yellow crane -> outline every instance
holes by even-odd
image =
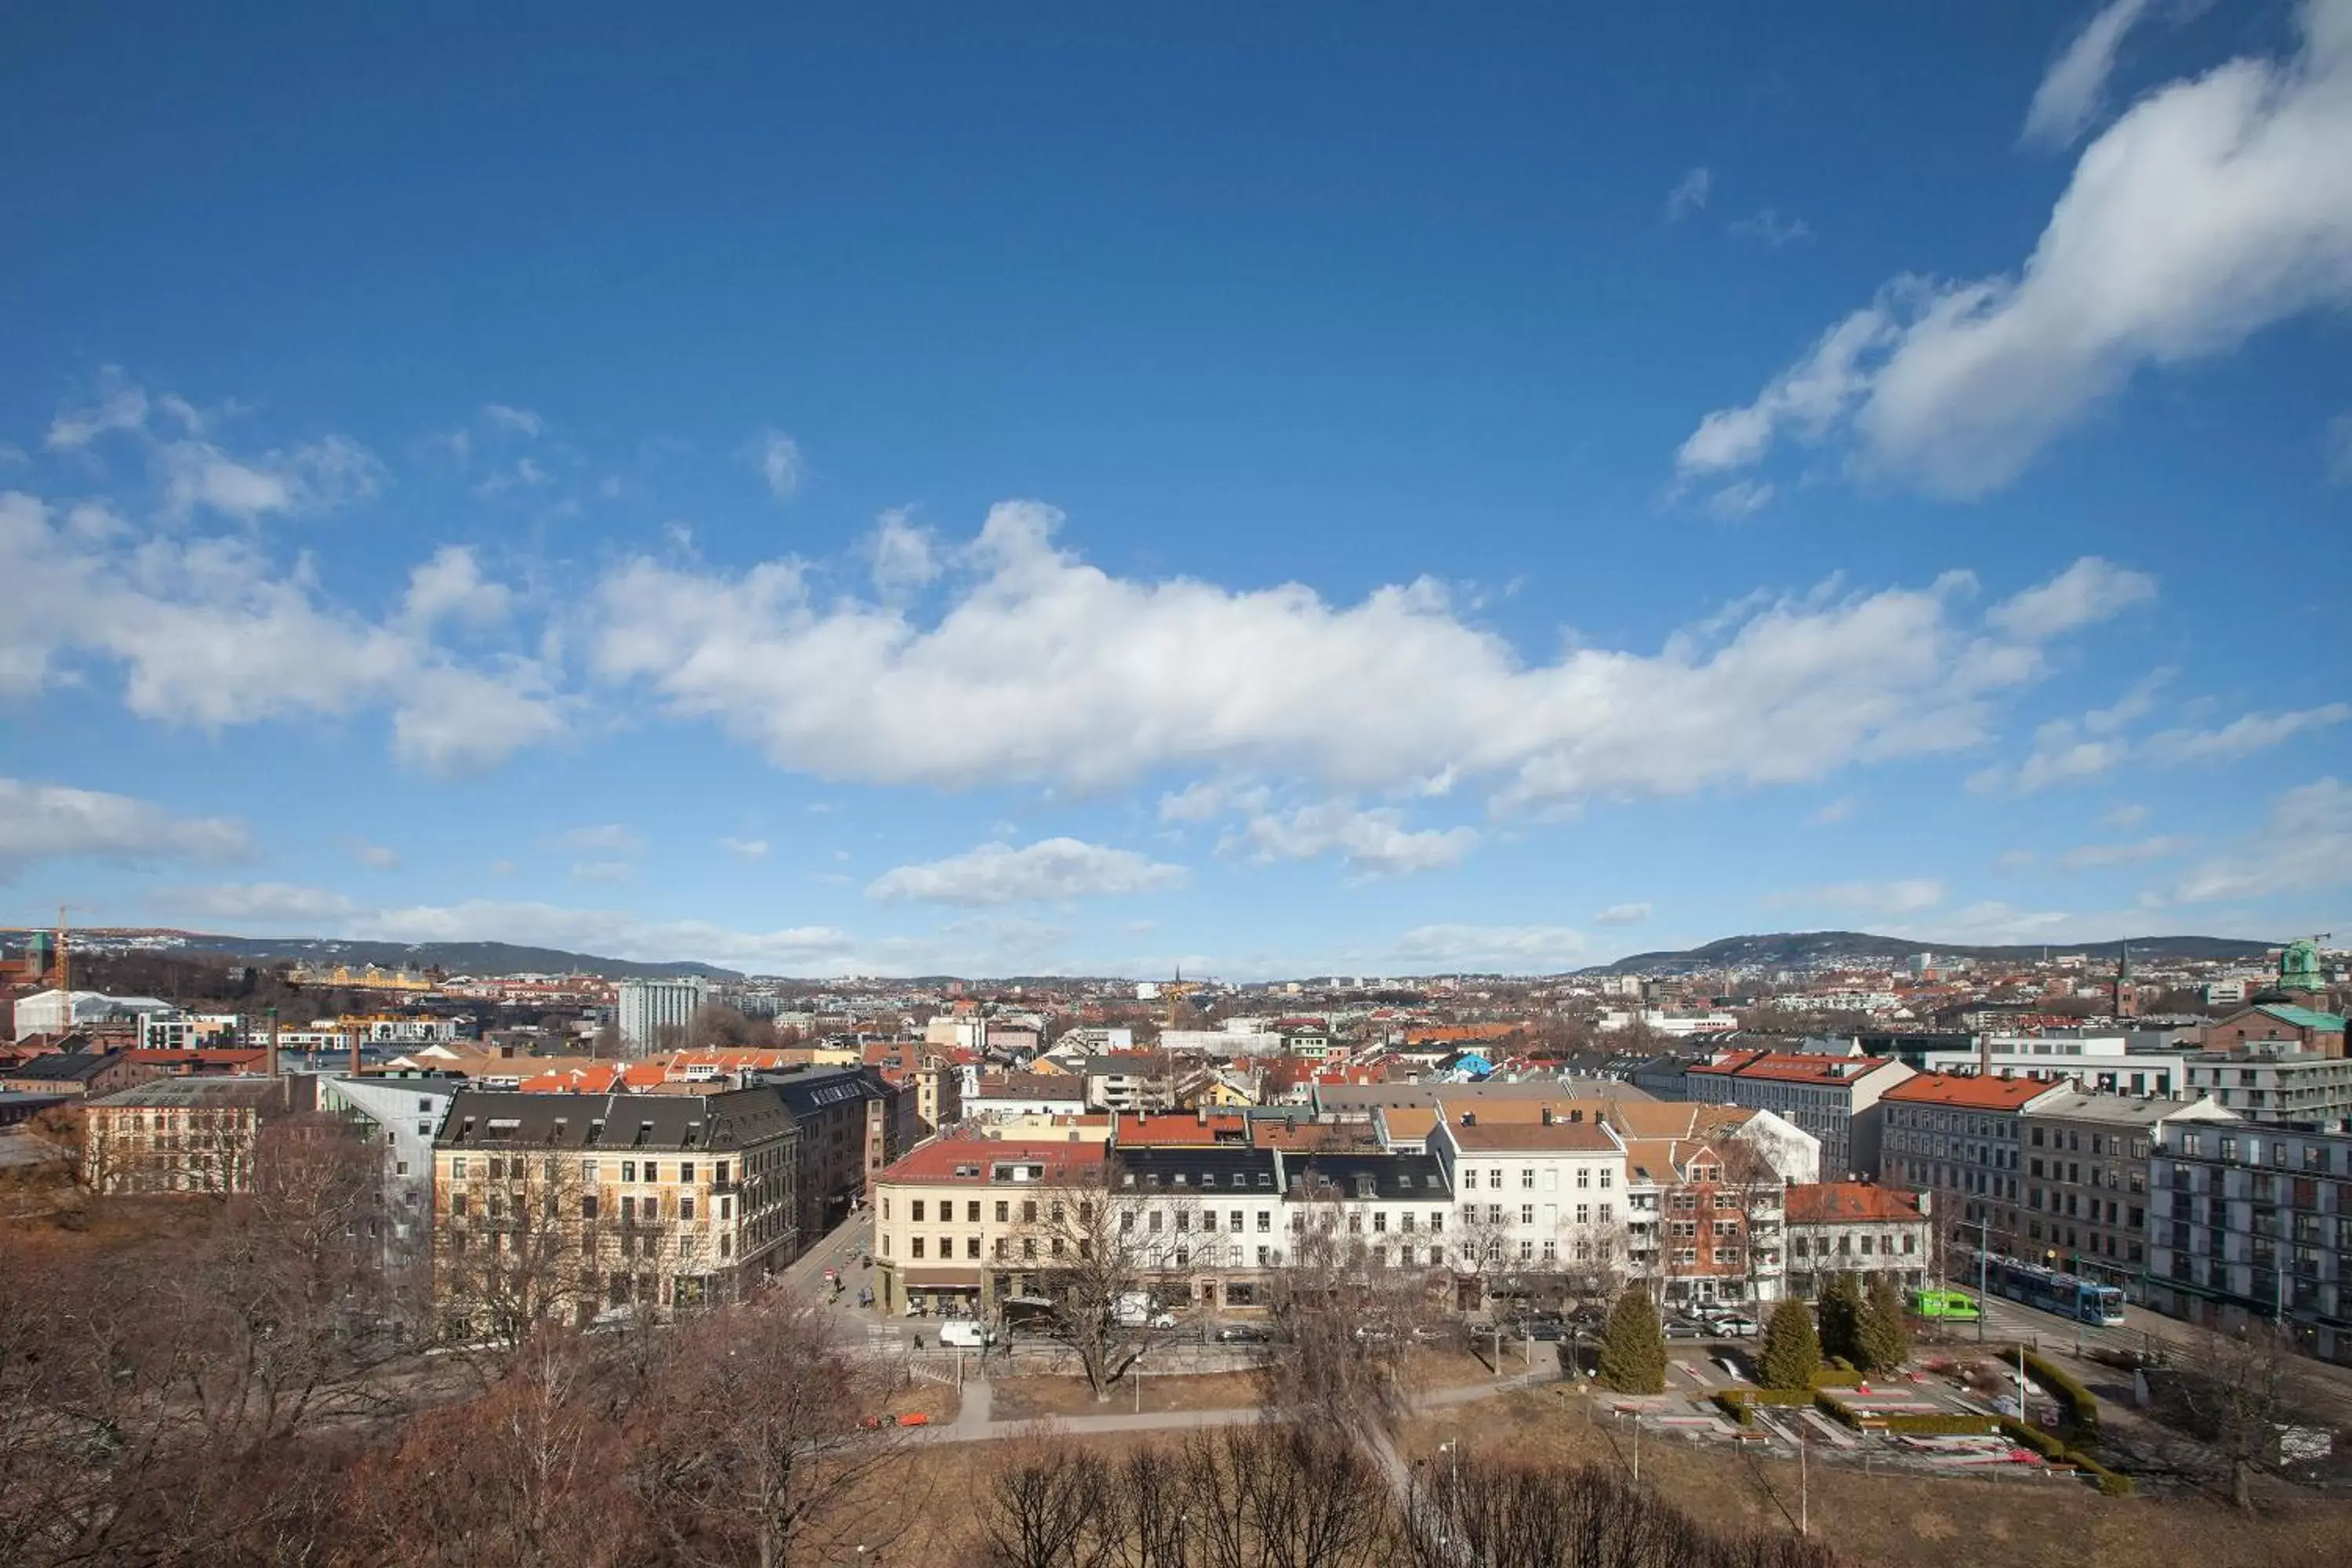
[[[1161,994],[1167,1004],[1165,1028],[1173,1030],[1180,1026],[1180,1010],[1185,997],[1205,988],[1197,983],[1187,982],[1182,979],[1180,965],[1172,981],[1162,984]]]

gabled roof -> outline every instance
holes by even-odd
[[[989,1184],[997,1181],[999,1173],[1016,1167],[1042,1170],[1042,1177],[1019,1184],[1005,1176],[1003,1184],[1031,1186],[1083,1178],[1100,1171],[1107,1154],[1104,1144],[1096,1141],[1046,1142],[1034,1141],[992,1140],[972,1134],[937,1137],[909,1152],[876,1176],[877,1182],[934,1184],[954,1183]]]
[[[1915,1221],[1922,1219],[1916,1193],[1880,1186],[1874,1184],[1848,1182],[1789,1185],[1784,1194],[1784,1218],[1790,1224]]]

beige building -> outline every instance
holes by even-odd
[[[968,1137],[933,1139],[898,1160],[877,1177],[875,1266],[877,1302],[887,1313],[902,1313],[910,1309],[988,1317],[1001,1300],[1024,1292],[1023,1264],[1036,1259],[1041,1230],[1052,1226],[1051,1206],[1079,1187],[1101,1188],[1106,1148],[1100,1141],[1032,1142]]]
[[[92,1191],[108,1194],[229,1194],[251,1191],[261,1131],[269,1121],[313,1109],[316,1079],[309,1077],[160,1078],[86,1103],[85,1175]]]
[[[565,1317],[583,1323],[602,1309],[687,1309],[739,1298],[794,1253],[798,1124],[774,1089],[751,1089],[704,1094],[666,1093],[601,1095],[463,1090],[454,1097],[434,1143],[436,1295],[446,1333],[509,1332],[539,1318]]]
[[[2087,1094],[2071,1090],[2039,1100],[2025,1110],[2025,1247],[2014,1256],[2105,1283],[2137,1288],[2147,1267],[2150,1160],[2168,1126],[2238,1122],[2237,1114],[2206,1100],[2189,1101]]]

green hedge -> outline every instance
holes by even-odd
[[[2071,1448],[2056,1436],[2013,1417],[2000,1417],[2000,1429],[2018,1443],[2032,1449],[2048,1462],[2070,1466],[2093,1478],[2103,1495],[2117,1497],[2131,1496],[2136,1487],[2130,1477],[2113,1470],[2075,1449]]]
[[[1865,1379],[1864,1374],[1842,1363],[1837,1365],[1824,1368],[1812,1378],[1813,1389],[1858,1387]]]
[[[2076,1437],[2095,1444],[2101,1432],[2096,1397],[2078,1380],[2043,1357],[2029,1352],[2023,1358],[2028,1373],[2056,1394]]]

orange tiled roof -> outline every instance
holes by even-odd
[[[1784,1194],[1784,1216],[1789,1223],[1822,1223],[1842,1221],[1916,1221],[1921,1218],[1916,1194],[1865,1183],[1828,1183],[1789,1186]]]
[[[931,1184],[965,1183],[991,1184],[991,1170],[997,1166],[1014,1163],[1044,1165],[1047,1182],[1085,1177],[1101,1170],[1108,1152],[1102,1143],[1091,1141],[1051,1142],[998,1140],[967,1135],[934,1139],[912,1151],[877,1174],[878,1182]],[[977,1174],[960,1174],[959,1171],[972,1171]]]
[[[1753,1053],[1734,1053],[1714,1061],[1692,1065],[1686,1072],[1776,1081],[1834,1084],[1854,1080],[1888,1064],[1892,1058],[1836,1057],[1817,1054],[1760,1051]]]
[[[1203,1119],[1196,1115],[1179,1112],[1159,1114],[1122,1112],[1118,1115],[1113,1131],[1113,1141],[1123,1147],[1190,1147],[1237,1142],[1247,1136],[1247,1121],[1239,1115],[1213,1115]]]
[[[1882,1093],[1881,1102],[1939,1105],[1986,1110],[2012,1111],[2020,1110],[2032,1100],[2063,1087],[2034,1079],[1938,1073],[1916,1075]]]

